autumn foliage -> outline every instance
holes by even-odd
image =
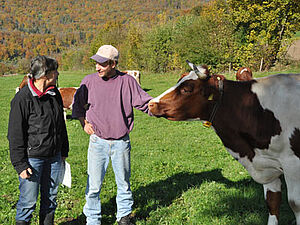
[[[93,64],[89,58],[103,44],[114,44],[120,51],[121,58],[119,66],[125,69],[135,69],[159,72],[174,70],[184,70],[186,58],[196,63],[204,63],[220,69],[233,68],[246,65],[256,69],[262,66],[266,70],[284,55],[286,43],[295,32],[299,30],[299,3],[295,0],[258,1],[218,0],[211,1],[181,0],[166,0],[162,1],[154,0],[125,1],[113,0],[109,1],[67,0],[50,1],[40,0],[12,0],[0,2],[0,74],[9,73],[26,73],[27,66],[31,58],[39,54],[52,56],[59,60],[61,70],[82,70],[91,68]]]

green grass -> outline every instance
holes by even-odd
[[[248,225],[257,225],[266,224],[268,212],[263,197],[263,187],[252,180],[244,168],[227,153],[220,140],[212,130],[203,127],[200,122],[172,122],[167,120],[150,117],[138,111],[135,111],[135,127],[131,134],[132,150],[132,174],[131,181],[134,198],[134,211],[137,225],[178,225],[182,224],[195,225],[235,225],[239,224]],[[88,143],[88,136],[83,131],[78,121],[68,119],[67,126],[70,144],[70,152],[67,161],[71,164],[72,174],[72,188],[60,187],[58,199],[58,206],[55,219],[55,224],[62,225],[85,225],[85,219],[82,213],[82,208],[85,202],[84,195],[87,175],[86,170],[87,163],[86,158]],[[14,95],[16,88],[23,76],[13,76],[11,77],[0,77],[0,155],[1,159],[0,164],[1,175],[0,180],[0,224],[14,224],[15,208],[18,198],[18,177],[11,164],[9,158],[8,143],[6,137],[10,101]],[[116,208],[115,200],[116,194],[116,187],[111,166],[110,165],[104,181],[101,194],[103,217],[102,224],[109,225],[116,224],[115,220]],[[142,86],[152,96],[158,95],[176,82],[179,76],[178,74],[166,73],[168,74],[142,74]],[[77,86],[86,73],[76,72],[61,72],[59,79],[60,86]],[[288,224],[294,217],[286,201],[286,190],[284,185],[283,190],[283,203],[281,207],[281,213],[280,224]],[[32,224],[38,224],[37,213],[35,213]],[[266,75],[255,74],[254,77]]]

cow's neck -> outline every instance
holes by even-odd
[[[281,129],[279,121],[276,119],[271,111],[262,108],[256,94],[251,91],[252,84],[256,81],[244,82],[240,82],[224,81],[224,92],[221,104],[217,112],[213,122],[213,127],[215,128],[216,132],[221,139],[225,147],[229,148],[235,152],[237,152],[242,156],[247,156],[250,160],[254,157],[254,148],[267,149],[270,143],[271,137],[280,133]]]
[[[209,127],[211,126],[220,107],[223,99],[224,85],[224,84],[223,80],[219,80],[218,78],[219,81],[217,86],[217,90],[216,95],[217,95],[217,100],[213,102],[209,102],[208,107],[207,106],[208,110],[206,113],[207,114],[205,117],[207,121],[204,124],[204,126]],[[215,94],[211,94],[211,96],[215,95]],[[213,98],[212,96],[211,98]]]

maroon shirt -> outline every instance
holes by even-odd
[[[72,109],[72,115],[74,118],[85,117],[88,122],[92,124],[96,135],[104,139],[118,139],[129,133],[133,128],[134,120],[133,107],[151,115],[148,109],[148,102],[153,98],[146,93],[132,76],[117,71],[117,75],[115,77],[105,80],[96,73],[88,75],[82,80],[81,84],[74,97],[74,101]]]

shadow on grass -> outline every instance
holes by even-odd
[[[263,202],[263,193],[261,184],[256,184],[253,180],[249,179],[242,180],[237,182],[233,182],[222,176],[221,169],[215,169],[215,170],[198,173],[192,173],[182,172],[169,177],[169,178],[140,187],[133,192],[134,200],[135,218],[137,221],[141,221],[145,220],[149,217],[150,213],[160,207],[166,207],[172,204],[173,200],[178,198],[190,188],[199,188],[203,182],[214,182],[226,184],[226,187],[246,188],[250,186],[255,189],[255,196],[245,199],[241,195],[238,200],[233,196],[228,198],[222,199],[222,204],[229,205],[228,209],[220,209],[216,208],[213,212],[206,212],[209,214],[214,214],[211,216],[216,216],[220,215],[225,216],[230,216],[234,215],[234,210],[240,206],[236,206],[237,202],[243,202],[243,206],[251,210],[254,201],[261,198]],[[116,219],[115,215],[116,213],[116,209],[115,196],[102,205],[102,224],[110,225],[115,223]],[[85,225],[85,216],[82,214],[77,218],[67,222],[60,223],[59,225]],[[267,214],[266,210],[261,210],[253,209],[258,213],[259,221],[263,221]],[[266,208],[264,204],[261,207],[262,209]]]

